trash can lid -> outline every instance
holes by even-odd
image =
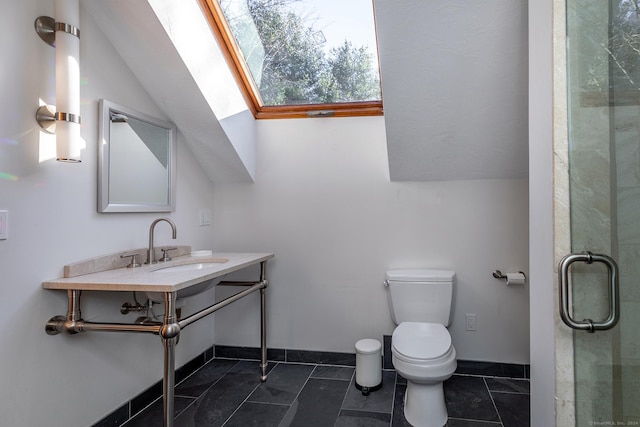
[[[381,348],[381,344],[378,340],[374,339],[360,339],[355,345],[356,352],[360,354],[373,354],[377,352],[380,352]]]

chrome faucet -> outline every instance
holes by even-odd
[[[175,225],[170,219],[166,218],[158,218],[152,222],[149,232],[149,247],[147,251],[147,260],[146,264],[152,264],[156,263],[154,249],[154,231],[155,227],[159,222],[164,221],[170,225],[172,229],[172,238],[175,239],[177,234]]]

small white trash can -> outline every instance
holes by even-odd
[[[355,384],[357,389],[362,391],[362,395],[368,395],[370,391],[374,391],[378,389],[382,386],[382,361],[381,352],[382,346],[379,340],[373,339],[362,339],[355,344],[356,356],[356,377]]]

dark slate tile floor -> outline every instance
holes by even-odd
[[[355,387],[355,367],[292,363],[270,363],[268,380],[261,384],[259,377],[259,364],[255,361],[228,359],[214,359],[177,385],[175,405],[175,427],[246,427],[250,426],[271,427],[410,427],[403,416],[403,400],[406,389],[406,381],[392,370],[383,370],[383,387],[365,397]],[[445,394],[449,415],[448,427],[529,427],[529,380],[456,374],[445,383]],[[122,426],[128,427],[162,426],[162,401],[160,398]]]

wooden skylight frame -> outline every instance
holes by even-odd
[[[259,91],[254,82],[249,69],[240,53],[240,49],[225,18],[222,10],[217,0],[198,0],[202,10],[215,36],[219,42],[220,47],[235,78],[246,102],[253,115],[257,119],[299,118],[320,117],[339,117],[378,116],[383,115],[383,106],[382,101],[371,101],[324,104],[304,104],[273,106],[266,106],[262,103]]]

